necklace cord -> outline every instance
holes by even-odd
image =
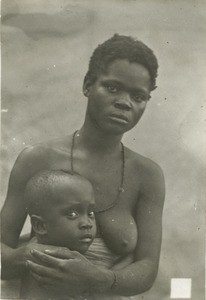
[[[124,186],[125,168],[125,151],[124,146],[122,142],[120,142],[121,144],[121,176],[120,185],[118,189],[116,197],[114,201],[114,202],[104,209],[94,211],[97,213],[101,213],[106,211],[114,207],[118,202],[120,198],[120,194],[124,192]],[[72,137],[71,154],[70,153],[71,161],[71,172],[74,173],[74,154],[75,138],[78,131],[77,129],[73,134]]]
[[[74,161],[73,157],[74,151],[75,137],[78,131],[77,129],[73,134],[72,137],[71,153],[70,155],[71,157],[71,172],[74,173],[74,162],[72,161]]]

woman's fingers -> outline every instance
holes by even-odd
[[[49,279],[46,277],[39,275],[34,272],[30,271],[30,272],[32,276],[38,283],[43,285],[47,285],[47,286],[52,284],[50,279]]]
[[[59,292],[62,292],[62,286],[60,287],[57,287],[56,284],[57,283],[55,278],[48,278],[37,274],[31,271],[30,272],[30,273],[35,280],[36,280],[41,287],[42,285],[44,289],[48,289],[48,290],[51,294],[53,290],[54,291],[57,292],[59,288]]]
[[[80,254],[78,252],[69,250],[68,248],[59,248],[52,250],[48,249],[50,250],[45,250],[44,252],[49,255],[53,257],[59,258],[62,259],[73,259],[78,258]]]
[[[47,265],[47,267],[52,267],[57,268],[59,265],[59,259],[51,256],[47,254],[34,249],[31,252],[32,256],[39,261],[45,265]]]
[[[45,266],[40,265],[31,261],[27,261],[27,265],[29,269],[32,273],[32,274],[34,273],[37,275],[35,276],[43,277],[47,277],[52,278],[50,277],[55,277],[55,275],[53,271],[54,270]]]

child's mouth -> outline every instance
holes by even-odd
[[[90,243],[92,240],[92,235],[90,234],[85,234],[80,240],[81,242]]]

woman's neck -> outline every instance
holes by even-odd
[[[98,153],[107,154],[112,153],[119,152],[120,146],[120,142],[122,138],[122,134],[117,135],[108,133],[101,130],[95,126],[92,125],[85,122],[81,129],[79,130],[77,134],[77,138],[79,138],[79,142],[88,150],[92,153],[93,152],[97,154]]]

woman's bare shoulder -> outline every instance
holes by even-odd
[[[58,152],[69,152],[70,146],[71,136],[66,136],[62,137],[46,141],[29,146],[23,149],[19,155],[18,156],[16,161],[14,165],[14,169],[19,171],[20,172],[31,169],[47,168],[49,158],[51,158],[53,154],[54,155],[58,154]]]
[[[133,175],[132,173],[133,178],[137,178],[137,181],[140,181],[140,185],[141,195],[147,196],[146,197],[147,201],[151,203],[150,204],[154,202],[159,204],[159,206],[158,207],[162,209],[164,203],[165,193],[165,181],[163,172],[160,166],[155,162],[149,158],[146,157],[128,149],[127,150],[127,154],[129,158]]]
[[[62,136],[57,138],[46,141],[40,145],[48,149],[59,150],[66,151],[64,152],[69,152],[70,150],[72,139],[72,135],[65,135],[67,136]]]
[[[151,176],[158,175],[163,176],[163,172],[162,169],[159,164],[158,164],[151,159],[129,149],[130,148],[125,147],[126,151],[126,157],[131,164],[133,165],[134,169],[141,173],[142,175]]]
[[[66,135],[68,136],[63,136],[56,138],[48,140],[38,143],[28,146],[20,153],[21,156],[21,153],[23,157],[31,157],[40,156],[46,154],[51,151],[60,150],[68,152],[69,148],[70,150],[71,139],[71,135]]]

